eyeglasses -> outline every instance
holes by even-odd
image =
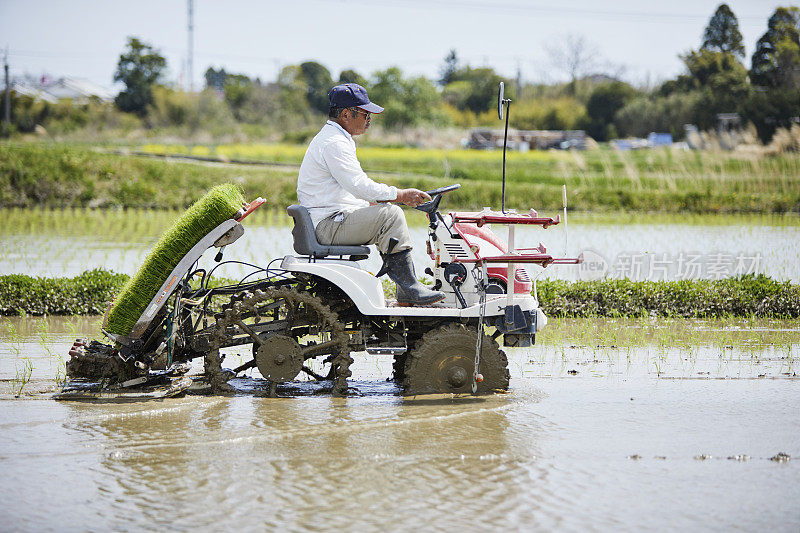
[[[365,119],[369,120],[371,118],[371,114],[370,112],[366,112],[359,109],[355,109],[356,112],[365,116]]]

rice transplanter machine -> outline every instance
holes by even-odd
[[[103,330],[114,345],[77,340],[67,366],[69,380],[58,398],[160,397],[195,389],[231,392],[230,378],[256,367],[265,381],[267,394],[274,395],[279,384],[294,381],[301,374],[328,384],[333,395],[346,395],[354,352],[392,354],[393,378],[405,393],[485,393],[509,388],[507,357],[500,347],[529,347],[547,322],[536,297],[535,282],[524,267],[580,263],[582,258],[553,257],[543,246],[519,247],[516,243],[516,228],[522,225],[546,228],[560,223],[562,218],[540,216],[534,209],[524,213],[505,210],[505,149],[504,145],[502,211],[440,212],[440,204],[445,195],[461,187],[456,184],[428,191],[433,200],[416,207],[428,216],[427,254],[432,263],[424,271],[433,278],[434,288],[445,292],[445,301],[426,307],[402,307],[386,296],[380,279],[363,268],[361,262],[369,256],[370,247],[323,245],[317,241],[309,213],[300,205],[289,206],[288,213],[294,220],[293,243],[295,253],[272,261],[265,267],[253,266],[253,271],[237,284],[220,286],[210,284],[213,272],[198,268],[198,260],[209,248],[218,247],[217,263],[222,266],[222,250],[243,235],[242,220],[265,201],[257,198],[201,238],[164,279],[162,285],[127,336]],[[225,351],[236,347],[251,354],[243,364],[229,370],[222,367]],[[507,119],[510,100],[504,100],[502,83],[498,97],[498,115]],[[189,377],[190,361],[202,357],[204,374]],[[492,230],[497,226],[507,227],[506,240]]]

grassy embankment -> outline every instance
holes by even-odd
[[[666,149],[631,152],[619,152],[603,149],[584,152],[534,152],[509,154],[507,172],[507,207],[526,210],[532,206],[542,212],[561,208],[561,185],[567,183],[571,210],[589,212],[634,211],[700,213],[773,213],[800,212],[800,154],[758,157],[734,153],[680,152]],[[153,154],[184,153],[226,161],[242,160],[268,163],[262,166],[203,164],[95,152],[92,147],[57,144],[5,144],[0,144],[0,206],[185,208],[212,186],[228,180],[241,184],[247,197],[264,196],[272,207],[281,209],[295,201],[295,180],[305,147],[285,145],[173,146],[145,146],[141,149]],[[399,186],[429,189],[457,181],[463,188],[447,196],[448,207],[466,209],[500,205],[500,152],[363,147],[358,150],[362,165],[373,178]]]
[[[626,280],[607,280],[570,283],[556,280],[544,280],[538,282],[538,293],[542,307],[548,315],[556,317],[638,317],[647,316],[670,317],[745,317],[800,318],[800,285],[778,282],[762,275],[732,278],[720,280],[689,280],[669,282],[638,282]],[[36,278],[24,275],[12,275],[0,276],[0,315],[63,315],[98,314],[104,312],[109,301],[127,280],[128,276],[97,269],[72,278]]]

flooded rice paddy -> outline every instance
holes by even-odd
[[[517,227],[516,246],[535,246],[542,242],[553,256],[560,257],[566,252],[572,257],[583,251],[602,267],[601,271],[587,272],[574,267],[549,267],[541,276],[564,279],[590,279],[604,275],[643,280],[717,278],[746,273],[762,273],[780,280],[800,281],[800,221],[797,217],[713,216],[593,216],[578,214],[569,216],[567,232],[562,225],[549,228]],[[22,273],[37,276],[75,276],[87,269],[100,267],[127,274],[135,272],[152,245],[178,214],[170,211],[30,210],[0,210],[0,273]],[[246,220],[244,237],[226,249],[225,259],[265,266],[272,260],[292,253],[290,218],[284,212],[266,211],[256,213]],[[424,264],[426,231],[423,214],[407,209],[412,236],[416,245],[413,254],[418,265]],[[229,264],[216,272],[233,279],[249,271],[243,264]],[[380,268],[380,260],[374,252],[366,265],[372,272]],[[497,227],[493,230],[505,240],[506,228]],[[214,266],[210,252],[201,266]],[[542,215],[555,216],[555,212]]]
[[[0,503],[2,531],[239,529],[244,530],[531,530],[800,530],[800,322],[793,320],[552,319],[531,349],[507,349],[512,384],[509,393],[477,398],[405,398],[391,381],[391,357],[357,353],[351,383],[357,392],[345,399],[332,398],[310,381],[280,387],[279,398],[263,398],[264,382],[255,369],[232,382],[240,392],[234,397],[189,396],[160,401],[98,404],[52,401],[50,395],[64,375],[66,353],[77,336],[99,337],[99,317],[0,317],[0,472],[5,486]],[[674,279],[723,275],[719,256],[758,258],[758,271],[776,278],[800,282],[800,226],[795,219],[748,217],[569,217],[569,254],[592,249],[615,276],[619,265],[631,265],[628,277]],[[148,212],[5,210],[0,228],[0,272],[67,277],[98,267],[131,274],[176,213]],[[247,219],[245,236],[226,251],[226,258],[263,265],[292,251],[286,215],[267,211]],[[564,252],[563,227],[519,230],[517,244],[544,243],[555,256]],[[547,276],[576,279],[574,267],[548,268]],[[229,353],[224,365],[237,366],[248,354]],[[678,270],[690,255],[699,256],[695,270]],[[230,264],[220,274],[234,278],[246,269]],[[417,221],[411,233],[421,244],[426,229]],[[415,261],[423,265],[423,246],[417,246]]]
[[[531,349],[507,349],[512,379],[509,393],[477,398],[426,397],[404,398],[386,377],[391,373],[391,357],[356,353],[351,383],[358,391],[346,399],[331,398],[309,381],[281,387],[279,399],[259,396],[264,384],[256,370],[233,382],[241,393],[232,397],[191,396],[151,402],[94,404],[49,400],[60,367],[60,360],[77,334],[98,336],[95,318],[3,318],[0,324],[0,468],[6,488],[0,506],[4,530],[152,530],[220,529],[231,525],[241,530],[499,530],[752,530],[797,531],[800,526],[800,382],[796,376],[800,352],[800,327],[796,321],[746,320],[553,319]],[[22,359],[29,360],[33,370],[19,400],[12,395]],[[226,365],[236,365],[245,354],[230,353]]]

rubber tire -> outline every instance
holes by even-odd
[[[425,334],[414,349],[408,354],[403,381],[404,394],[457,393],[471,393],[477,337],[477,331],[458,323],[454,323],[437,328]],[[497,342],[484,334],[481,353],[480,372],[484,378],[477,388],[477,394],[487,394],[497,390],[508,390],[509,375],[507,358]],[[461,386],[455,386],[446,379],[448,375],[457,366],[468,376]]]

